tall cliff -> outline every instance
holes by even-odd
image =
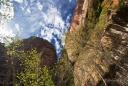
[[[69,31],[66,35],[66,43],[63,50],[60,61],[60,69],[58,69],[58,81],[57,86],[127,86],[128,84],[128,72],[127,74],[128,68],[128,0],[78,0],[74,14]]]

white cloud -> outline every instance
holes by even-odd
[[[70,3],[72,0],[69,0]]]
[[[13,8],[14,8],[12,3],[8,2],[3,2],[6,4],[2,4],[1,2],[0,14],[2,15],[0,19],[0,24],[3,24],[4,22],[8,22],[7,21],[12,19],[14,15],[14,11]]]
[[[45,39],[47,39],[50,43],[53,38],[52,33],[48,30],[41,30],[41,36]]]
[[[59,29],[64,28],[64,23],[66,22],[63,21],[61,16],[57,15],[55,17],[54,23],[55,27],[59,28],[61,28]]]
[[[23,3],[23,0],[14,0],[19,3]]]
[[[24,4],[23,2],[24,6],[25,6],[29,5],[28,4],[27,0],[24,0]]]
[[[15,1],[19,3],[16,8],[14,8],[16,12],[15,13],[14,19],[13,19],[10,24],[9,22],[9,26],[6,30],[13,35],[15,33],[20,32],[20,35],[21,33],[23,37],[28,37],[32,35],[36,35],[43,38],[48,40],[50,43],[53,39],[55,40],[55,44],[57,52],[59,53],[62,47],[63,44],[64,46],[64,42],[65,36],[63,35],[65,31],[67,31],[69,25],[69,21],[71,17],[71,14],[68,15],[66,20],[63,19],[62,12],[60,11],[63,4],[63,3],[58,4],[57,2],[61,2],[58,0],[12,0],[10,1]],[[59,42],[62,37],[63,41],[60,45],[60,42]],[[65,12],[67,12],[67,10],[62,11]],[[68,2],[67,0],[66,3]],[[9,29],[12,28],[11,30]],[[71,1],[73,0],[69,0]]]
[[[14,1],[19,3],[23,3],[23,0],[11,0],[9,1]]]
[[[28,7],[26,11],[27,14],[31,14],[31,11]]]
[[[43,7],[43,5],[39,2],[36,3],[39,10],[41,11]]]
[[[41,35],[43,38],[47,33],[47,36],[51,36],[49,37],[44,37],[48,39],[46,40],[50,40],[53,38],[51,37],[53,34],[53,33],[57,35],[57,37],[61,37],[59,36],[63,33],[62,31],[64,30],[61,30],[65,27],[64,25],[65,23],[62,19],[61,14],[58,9],[54,6],[49,4],[49,6],[47,3],[48,7],[48,8],[46,12],[40,11],[37,10],[39,9],[32,6],[28,6],[27,11],[28,14],[29,12],[28,17],[27,15],[25,19],[28,21],[26,22],[29,27],[30,28],[27,28],[29,32],[33,33],[34,32],[40,29],[41,28],[43,28],[43,30],[48,30],[44,32],[46,33],[43,32],[42,30]],[[48,27],[51,25],[52,28]],[[39,3],[38,1],[36,4]],[[51,35],[48,35],[50,34],[51,32]],[[41,8],[44,9],[46,8]]]
[[[15,28],[19,29],[19,27],[20,29],[19,24],[15,24]]]
[[[9,29],[8,25],[4,24],[3,26],[0,26],[0,35],[2,35],[6,37],[6,36],[13,37],[16,35],[14,34],[12,29],[11,28]]]
[[[69,22],[70,18],[71,20],[72,15],[70,13],[67,17],[66,22]]]
[[[55,42],[56,52],[59,53],[61,52],[62,48],[63,47],[59,44],[59,40],[58,42],[57,38],[54,38]]]
[[[12,37],[16,35],[14,34],[12,29],[9,27],[7,23],[12,19],[14,15],[13,4],[9,2],[5,2],[5,4],[2,4],[1,2],[1,6],[2,5],[0,9],[0,14],[2,14],[2,16],[0,16],[0,41],[3,42],[2,40],[4,40],[1,38],[4,38],[8,36],[8,37]]]
[[[22,29],[19,25],[19,24],[16,23],[15,26],[15,32],[17,32],[17,33],[21,31],[22,31]]]

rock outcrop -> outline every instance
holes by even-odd
[[[41,52],[42,53],[41,57],[42,55],[43,64],[49,66],[47,67],[52,67],[54,64],[55,63],[57,62],[57,58],[56,51],[53,45],[46,40],[38,37],[30,37],[32,38],[24,39],[21,44],[22,45],[24,45],[19,48],[22,50],[28,51],[31,50],[33,48],[35,48],[39,54]]]
[[[65,62],[66,61],[68,61],[70,65],[67,65],[70,67],[65,67],[72,71],[66,71],[66,74],[63,74],[63,77],[59,77],[59,80],[64,80],[61,82],[68,83],[66,80],[71,80],[71,82],[69,83],[75,84],[71,86],[127,86],[128,84],[128,73],[127,75],[128,67],[128,39],[128,10],[127,0],[91,0],[89,5],[86,5],[84,9],[85,9],[85,14],[76,15],[80,9],[81,13],[82,7],[79,9],[77,8],[90,0],[79,0],[77,1],[82,3],[77,3],[76,8],[78,10],[75,10],[70,29],[66,36],[66,43],[64,49],[66,51],[62,53],[62,58],[66,58]],[[85,15],[84,24],[80,23],[74,23],[76,19],[78,21],[83,21],[82,19],[82,15]],[[68,75],[72,77],[67,77],[68,73],[68,72],[73,74]],[[61,84],[57,86],[67,86],[65,85],[61,85]],[[66,57],[63,57],[65,53]]]
[[[91,1],[92,0],[78,0],[76,6],[72,19],[70,26],[70,31],[73,31],[74,30],[79,26],[84,23],[84,21],[87,11],[89,5]]]
[[[25,53],[29,51],[31,51],[31,49],[36,49],[38,53],[41,53],[41,64],[40,62],[41,66],[42,66],[46,65],[47,67],[52,69],[54,65],[57,61],[57,58],[56,51],[53,45],[46,40],[45,40],[41,38],[35,37],[31,37],[27,39],[20,40],[17,42],[13,43],[7,47],[4,46],[4,44],[0,43],[0,86],[13,86],[15,83],[16,74],[20,72],[23,68],[24,67],[19,64],[22,62],[20,62],[18,57],[17,56],[17,53],[19,57],[20,55],[21,54],[16,52],[18,51],[25,51]],[[11,52],[16,53],[16,54],[12,55],[13,56],[7,55],[7,50],[14,50]]]

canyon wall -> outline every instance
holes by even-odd
[[[66,35],[66,43],[63,50],[60,61],[62,63],[61,66],[66,69],[64,69],[64,71],[59,72],[60,76],[58,76],[58,82],[62,82],[57,84],[57,86],[127,86],[128,84],[128,73],[127,75],[128,67],[128,57],[127,59],[128,51],[128,1],[126,0],[78,0],[74,14],[71,24],[70,29]]]

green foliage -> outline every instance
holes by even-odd
[[[54,71],[50,68],[49,68],[43,64],[43,59],[41,55],[43,54],[41,53],[39,53],[35,50],[37,49],[32,49],[29,51],[20,50],[20,48],[22,45],[22,41],[17,38],[16,38],[12,40],[12,44],[11,42],[6,48],[7,48],[7,55],[10,57],[9,64],[11,67],[10,67],[12,71],[12,72],[11,76],[13,77],[12,84],[13,82],[13,86],[15,85],[16,86],[23,86],[21,85],[28,86],[54,86],[54,84],[52,78],[54,74]],[[16,68],[19,67],[20,67],[20,70]]]
[[[74,81],[73,70],[73,63],[72,63],[68,60],[68,56],[66,50],[64,49],[63,48],[60,60],[57,62],[56,67],[56,73],[58,74],[56,74],[58,78],[57,85],[58,86],[74,86],[74,83],[73,79]]]
[[[95,16],[98,17],[99,17],[102,9],[102,4],[103,0],[96,0],[97,4],[96,3],[96,7],[94,7],[95,12]]]
[[[29,38],[33,39],[37,37],[36,36],[32,36]]]
[[[121,6],[125,4],[124,1],[126,0],[119,0],[119,5]]]
[[[87,20],[87,24],[89,28],[89,29],[93,29],[98,21],[99,21],[100,14],[102,10],[102,4],[103,0],[95,0],[93,3],[92,7],[89,8],[87,14],[87,18],[86,16]]]
[[[106,7],[103,7],[102,10],[102,14],[107,14],[108,10]]]
[[[24,86],[54,86],[54,84],[52,80],[52,77],[51,72],[52,72],[48,67],[44,66],[42,68],[41,63],[41,53],[39,53],[35,50],[37,49],[32,49],[32,50],[27,52],[27,54],[24,52],[22,53],[19,59],[20,59],[21,63],[22,64],[20,64],[23,68],[21,72],[17,74],[17,78],[19,79],[19,82],[16,83],[19,85],[24,84]]]
[[[90,8],[87,15],[87,24],[89,28],[89,29],[93,29],[95,25],[96,21],[96,18],[95,13],[93,8]]]

